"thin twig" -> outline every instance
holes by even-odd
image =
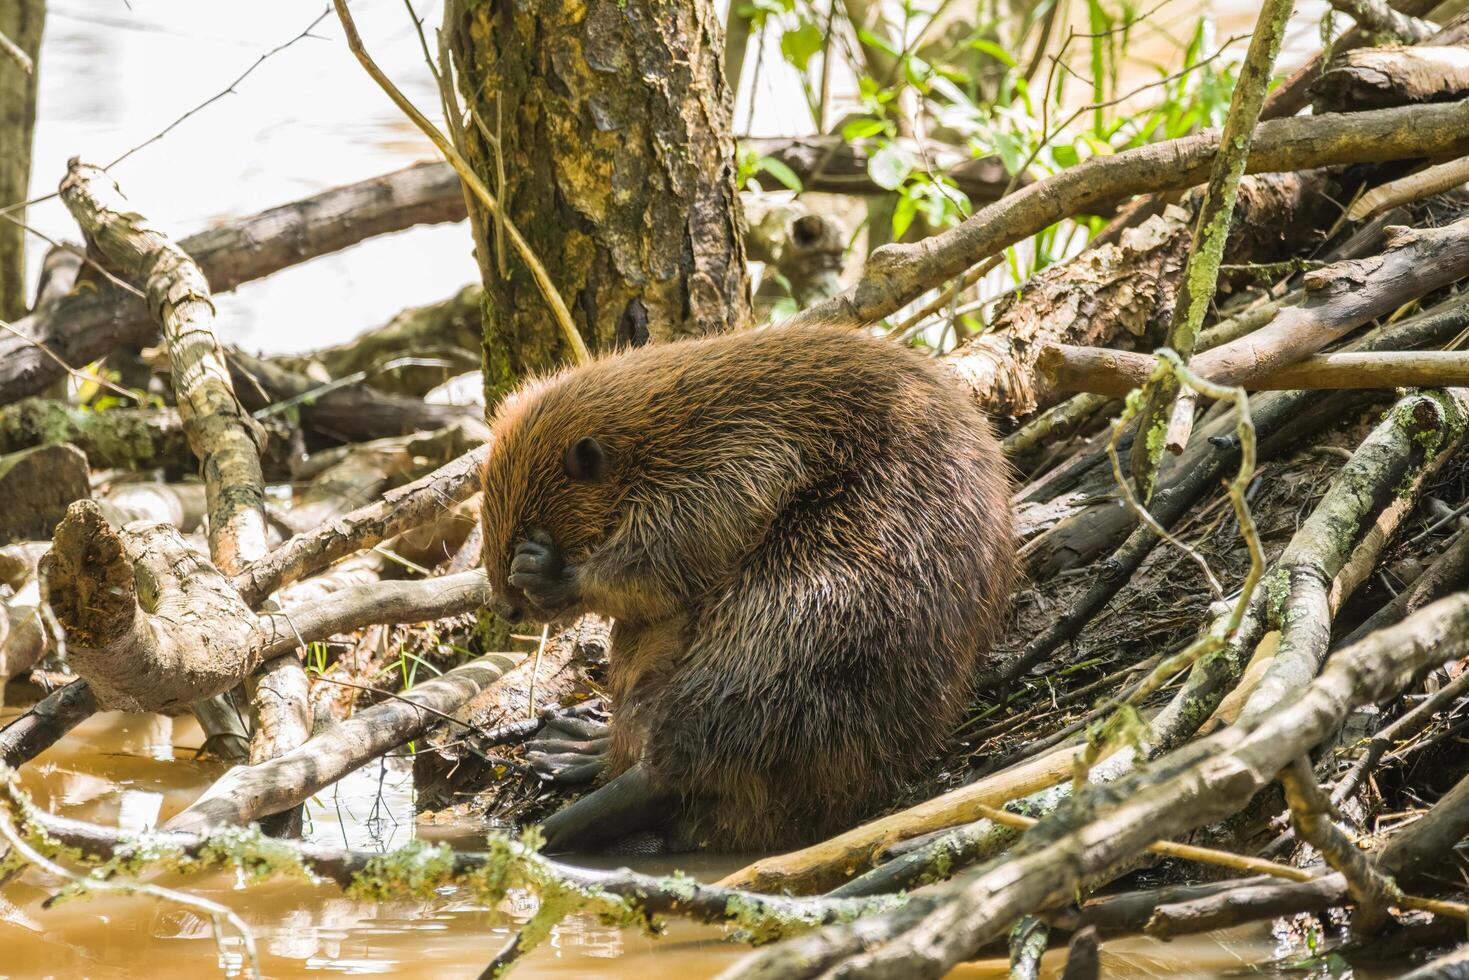
[[[183,906],[208,917],[213,925],[216,944],[221,944],[223,933],[221,922],[228,922],[242,940],[244,967],[257,980],[261,977],[258,952],[253,932],[243,919],[229,907],[204,898],[145,882],[108,879],[76,873],[58,864],[34,849],[16,827],[9,808],[0,806],[0,832],[15,853],[28,863],[47,873],[66,881],[78,890],[144,895]],[[1,775],[9,782],[14,780],[14,771],[6,769]],[[12,791],[12,796],[19,799],[19,794]]]
[[[289,40],[264,53],[241,74],[222,90],[187,111],[149,138],[127,150],[101,169],[109,170],[140,150],[162,139],[170,132],[192,116],[217,101],[230,94],[234,94],[237,86],[272,56],[290,47],[302,39],[312,36],[311,32],[330,12],[329,7],[315,17],[303,30]]]
[[[0,31],[0,53],[12,60],[27,76],[34,75],[34,65],[30,56],[4,33]]]
[[[520,257],[530,271],[557,322],[574,363],[584,363],[590,359],[590,353],[576,326],[564,301],[546,269],[510,218],[503,212],[498,201],[445,134],[426,118],[382,71],[367,53],[345,0],[332,0],[345,32],[349,48],[369,75],[409,119],[431,140],[489,213],[502,223]]]
[[[67,374],[78,379],[96,384],[139,403],[143,402],[138,393],[125,389],[102,377],[81,369],[72,368],[58,355],[45,344],[23,333],[6,321],[0,319],[0,329],[37,348],[46,356],[57,363]]]

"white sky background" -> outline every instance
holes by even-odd
[[[347,50],[333,14],[315,29],[325,40],[306,38],[271,57],[229,94],[114,169],[113,174],[138,210],[180,238],[223,218],[246,214],[433,157],[432,147],[396,111]],[[71,155],[104,164],[223,88],[265,52],[299,33],[327,5],[297,0],[129,0],[51,0],[40,62],[41,89],[33,166],[33,196],[53,192]],[[477,275],[463,226],[434,226],[374,240],[218,296],[221,333],[228,341],[266,352],[297,351],[340,342],[410,306],[444,299]],[[806,134],[814,128],[793,71],[780,60],[777,37],[771,35],[757,79],[753,44],[735,114],[736,131],[765,136]],[[354,15],[373,57],[426,112],[438,103],[402,0],[352,0]],[[1177,61],[1170,34],[1186,39],[1204,9],[1219,11],[1219,39],[1250,30],[1257,6],[1247,0],[1172,0],[1155,15],[1162,30],[1135,39],[1128,53],[1140,63]],[[1281,65],[1294,66],[1319,47],[1318,24],[1325,0],[1300,2]],[[31,208],[28,220],[51,237],[76,239],[75,225],[58,200]],[[849,73],[834,73],[835,112],[854,87]],[[442,18],[439,0],[414,4],[431,30]],[[47,245],[30,239],[32,278]]]

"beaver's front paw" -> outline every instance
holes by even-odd
[[[565,562],[564,557],[549,534],[542,529],[532,529],[528,538],[517,545],[510,567],[509,584],[521,591],[532,604],[544,613],[552,614],[574,605],[577,599],[576,568]]]

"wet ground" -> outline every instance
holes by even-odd
[[[488,911],[451,890],[430,901],[362,902],[345,898],[336,887],[283,880],[245,888],[227,874],[158,881],[185,886],[193,894],[225,904],[241,915],[255,934],[266,976],[291,977],[327,973],[423,978],[474,977],[535,906],[528,896],[510,908]],[[0,892],[0,977],[192,978],[222,975],[240,962],[238,946],[227,940],[222,957],[206,917],[150,898],[104,896],[43,907],[59,883],[33,871]],[[105,713],[93,718],[22,770],[23,783],[40,805],[59,814],[137,830],[165,820],[185,806],[224,770],[222,764],[193,761],[202,737],[192,719]],[[531,954],[513,973],[518,977],[694,978],[714,976],[746,950],[724,942],[716,929],[674,921],[661,939],[602,926],[589,916],[577,916],[559,925],[550,943]],[[316,842],[372,848],[399,846],[415,834],[408,768],[392,761],[361,770],[309,804],[307,837]],[[1104,948],[1104,976],[1212,978],[1235,975],[1278,954],[1273,940],[1263,928],[1165,943],[1136,939]],[[678,868],[710,881],[744,863],[737,857],[632,858],[636,869],[656,874]],[[473,829],[422,828],[422,833],[470,850],[478,846]],[[954,976],[979,978],[1004,977],[1007,964],[993,962],[968,965]],[[1062,966],[1058,953],[1047,958],[1050,976]],[[17,712],[5,708],[0,723]]]

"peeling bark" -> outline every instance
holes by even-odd
[[[1411,47],[1375,47],[1349,51],[1335,60],[1309,90],[1315,112],[1347,112],[1409,104],[1455,101],[1469,95],[1469,47],[1422,45]]]
[[[1037,407],[1035,360],[1046,342],[1068,337],[1087,344],[1104,344],[1118,340],[1150,346],[1161,325],[1168,323],[1189,241],[1188,226],[1176,216],[1158,216],[1123,234],[1121,243],[1090,250],[1034,275],[1019,294],[1008,295],[996,305],[989,330],[944,356],[944,362],[968,385],[977,402],[989,412],[1007,415],[1023,414]]]

